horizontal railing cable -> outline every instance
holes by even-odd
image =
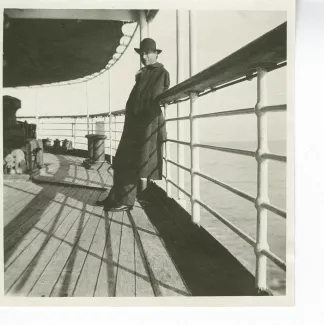
[[[255,198],[249,194],[241,191],[229,185],[215,179],[211,177],[200,172],[196,172],[196,174],[205,179],[227,190],[249,201],[253,203],[255,203]]]
[[[190,146],[190,143],[188,142],[178,140],[172,139],[167,139],[166,141],[172,142],[175,143],[184,145],[189,146]]]
[[[244,109],[241,109],[225,111],[210,113],[195,115],[194,118],[207,118],[214,117],[231,116],[240,115],[253,114],[255,113],[255,109],[253,108],[248,108]]]
[[[261,255],[262,254],[268,258],[279,267],[283,270],[286,271],[286,264],[283,260],[278,257],[272,252],[268,250],[264,249],[261,251]]]
[[[284,218],[286,218],[286,212],[279,208],[273,205],[266,203],[262,203],[262,206],[266,208],[268,210]]]
[[[166,160],[164,161],[169,162],[174,165],[177,166],[177,167],[187,171],[188,172],[190,172],[190,168],[184,167],[186,166],[181,165],[170,159],[167,159],[163,158],[163,160]]]
[[[286,162],[287,160],[286,156],[270,153],[265,153],[261,156],[263,157],[270,160],[273,160],[281,162]]]
[[[198,203],[210,213],[219,220],[223,223],[240,237],[243,239],[252,246],[255,247],[256,243],[256,241],[250,236],[241,230],[231,222],[224,217],[219,214],[206,204],[201,201],[202,200],[197,200]]]
[[[47,129],[43,131],[49,131],[47,130],[52,131],[71,131],[71,129],[57,129],[53,128],[55,129],[49,128],[45,128]]]
[[[261,108],[261,112],[279,112],[286,111],[287,109],[287,105],[275,105],[273,106],[263,106],[265,107]]]
[[[202,148],[204,148],[218,151],[227,152],[241,155],[255,157],[255,153],[254,151],[238,149],[225,147],[210,145],[197,143],[193,145]]]
[[[171,118],[165,119],[165,122],[178,121],[183,120],[187,120],[191,117],[187,116],[183,116],[185,117],[181,117]]]
[[[184,189],[179,186],[173,181],[169,179],[169,181],[168,179],[169,183],[176,187],[178,189],[187,196],[190,197],[190,193],[188,192]],[[166,178],[166,176],[164,175],[161,176],[164,178]]]
[[[38,132],[41,134],[45,136],[60,137],[60,136],[63,137],[71,138],[72,137],[71,134],[67,135],[69,134],[65,135],[61,134],[46,134],[48,133],[44,134],[43,132]]]

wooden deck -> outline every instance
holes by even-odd
[[[144,209],[137,201],[132,212],[107,213],[100,207],[95,207],[95,201],[106,196],[112,183],[111,170],[89,171],[82,167],[82,158],[68,156],[45,154],[46,168],[34,179],[37,183],[29,181],[4,181],[4,205],[5,295],[11,296],[61,297],[110,296],[144,297],[157,296],[189,296],[254,295],[253,278],[215,239],[202,229],[192,225],[178,210],[166,209],[152,193],[146,194],[149,203]]]

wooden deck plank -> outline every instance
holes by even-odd
[[[139,234],[139,232],[145,232],[158,237],[158,235],[155,230],[152,224],[143,218],[136,216],[140,216],[141,212],[136,211],[141,208],[135,207],[131,214],[129,218],[133,217],[134,223],[133,227],[135,242],[135,254],[136,284],[136,296],[143,297],[149,297],[162,294],[157,284],[158,283],[152,283],[151,277],[155,277],[150,274],[151,271],[146,258],[145,252],[143,248]]]
[[[10,180],[4,181],[4,187],[7,187],[11,189],[17,190],[21,189],[22,190],[35,185],[35,184],[27,179],[28,180],[20,180],[22,181],[16,180]],[[4,196],[6,195],[6,192],[3,192]]]
[[[26,205],[27,205],[34,200],[37,194],[41,192],[42,188],[43,187],[38,187],[37,189],[35,188],[30,188],[33,192],[28,193],[24,193],[20,191],[18,191],[14,194],[12,196],[11,202],[12,200],[12,204],[9,208],[10,203],[5,205],[7,208],[4,212],[6,217],[5,218],[5,226],[11,221],[21,212],[25,209]],[[16,193],[19,192],[18,196]]]
[[[3,183],[4,190],[3,193],[3,201],[5,202],[8,198],[10,199],[12,195],[16,193],[16,191],[22,190],[24,193],[24,190],[28,191],[34,184],[33,183],[28,181],[22,182],[10,181],[9,183],[8,181]]]
[[[69,176],[70,173],[69,168],[70,170],[70,165],[62,165],[56,162],[50,162],[46,169],[42,169],[40,172],[40,176],[44,176],[56,181],[58,181],[65,177]],[[72,167],[76,167],[74,166],[72,165]]]
[[[150,278],[146,268],[145,267],[143,261],[143,256],[140,250],[136,244],[135,245],[135,267],[136,271],[135,284],[135,295],[138,297],[151,297],[155,296],[152,286]]]
[[[101,220],[103,211],[99,207],[93,206],[94,209],[90,215],[90,220],[89,220],[78,241],[74,246],[72,251],[63,269],[61,274],[54,287],[51,293],[51,297],[55,297],[66,296],[64,297],[72,296],[80,275],[86,259],[91,243],[92,242],[98,227]],[[97,193],[96,199],[100,199],[104,195],[101,193]],[[101,259],[101,255],[97,258]]]
[[[69,175],[69,172],[70,166],[59,166],[58,170],[53,169],[55,170],[51,171],[54,172],[53,179],[55,181],[60,181],[62,180]]]
[[[122,214],[122,223],[121,238],[120,251],[118,263],[118,267],[116,285],[116,296],[125,297],[131,297],[135,296],[135,279],[136,273],[135,268],[134,253],[135,255],[134,246],[134,236],[132,226],[129,219],[127,212],[118,212]]]
[[[102,218],[98,219],[99,223],[96,226],[94,235],[91,239],[90,245],[87,252],[84,257],[82,267],[75,282],[74,290],[70,294],[71,296],[78,297],[93,297],[95,292],[100,268],[102,254],[104,250],[105,242],[105,222],[103,218],[103,211],[101,217]]]
[[[55,245],[59,244],[59,240],[53,240],[49,243],[53,233],[55,233],[57,237],[63,236],[76,219],[77,215],[75,215],[81,211],[78,209],[73,209],[62,204],[58,204],[50,211],[52,217],[51,221],[38,235],[18,257],[8,268],[5,273],[5,290],[8,291],[13,285],[20,286],[28,286],[26,277],[36,264],[40,266],[39,259],[42,258],[45,260],[52,257],[56,247]],[[85,191],[84,188],[76,192],[74,196],[75,205],[82,209],[83,202],[79,201],[82,197]],[[25,269],[28,269],[26,274]],[[72,215],[69,215],[71,211]],[[22,276],[24,272],[25,276]]]
[[[98,282],[98,278],[100,273],[100,269],[102,264],[101,258],[105,249],[107,234],[107,227],[110,231],[110,229],[107,223],[110,223],[107,219],[107,213],[102,213],[102,217],[90,247],[77,284],[74,291],[73,296],[78,297],[94,296]]]
[[[39,238],[45,235],[46,236],[53,225],[57,225],[57,215],[60,211],[64,214],[66,214],[70,207],[64,205],[59,202],[53,202],[46,206],[40,210],[37,220],[33,222],[30,226],[28,225],[27,231],[22,232],[24,235],[10,251],[5,253],[5,271],[10,273],[10,266],[32,245],[34,241],[39,242]],[[77,190],[69,188],[65,189],[70,195],[74,195]],[[63,195],[61,203],[68,200]],[[35,246],[39,245],[38,249],[41,249],[41,244],[37,243]],[[19,228],[16,230],[19,232]],[[50,209],[47,208],[50,206]]]
[[[4,184],[3,189],[3,207],[5,211],[6,204],[8,201],[10,202],[12,198],[12,195],[18,194],[16,193],[16,189],[12,188],[8,186],[5,185],[7,184]]]
[[[186,287],[154,226],[139,206],[129,213],[104,213],[101,207],[94,206],[95,199],[105,197],[108,193],[81,188],[49,184],[43,186],[31,202],[27,198],[32,194],[26,193],[24,202],[27,208],[21,212],[24,216],[14,224],[7,226],[5,240],[7,249],[5,256],[5,289],[8,295],[31,296],[50,296],[54,297],[71,296],[83,297],[88,296],[138,296],[143,297],[189,295]],[[86,170],[82,165],[83,158],[48,155],[50,164],[43,175],[52,179],[82,185],[106,187],[112,183],[112,174],[108,171],[98,171]]]
[[[34,194],[35,190],[35,186],[36,185],[31,182],[24,182],[24,184],[21,182],[16,184],[20,184],[24,185],[24,187],[20,188],[18,186],[14,188],[12,187],[12,183],[8,184],[4,183],[4,194],[3,198],[4,210],[5,213],[11,208],[26,197],[31,195]]]
[[[76,189],[66,188],[55,186],[48,189],[50,191],[44,191],[42,195],[38,195],[32,205],[29,206],[19,219],[12,226],[5,229],[5,238],[4,242],[5,254],[5,267],[7,267],[11,262],[15,255],[19,254],[39,233],[44,228],[53,220],[54,214],[50,211],[55,208],[59,208],[61,203],[65,200],[68,202],[65,195],[73,195],[76,191]],[[48,193],[52,193],[52,199],[48,197]],[[55,194],[56,190],[61,192]]]
[[[107,180],[110,176],[107,172],[100,172],[93,170],[88,170],[86,169],[82,166],[78,166],[77,171],[77,180],[79,185],[93,186],[98,187],[105,187]]]
[[[135,223],[135,228],[133,228],[134,237],[135,263],[135,270],[136,274],[135,283],[135,290],[136,296],[141,297],[150,297],[155,296],[151,281],[150,275],[146,261],[145,253],[141,245],[139,236],[138,232],[145,230],[150,231],[155,234],[155,230],[153,226],[147,223],[145,224],[141,218],[136,218]]]
[[[116,284],[118,264],[118,260],[120,248],[120,240],[122,225],[122,213],[105,213],[105,219],[106,239],[105,248],[103,253],[96,287],[95,296],[98,297],[114,297],[116,294]]]
[[[102,187],[111,187],[113,183],[113,178],[109,171],[104,171],[106,172],[100,171],[98,172],[99,182],[101,185],[102,183]]]
[[[137,231],[141,245],[137,241],[138,248],[142,245],[147,261],[151,280],[155,295],[160,296],[169,296],[190,295],[184,283],[160,238],[147,232],[141,231]],[[133,225],[136,225],[135,220],[142,219],[142,227],[144,223],[144,228],[150,228],[150,221],[142,209],[138,208],[134,208],[130,217]]]
[[[53,158],[49,156],[50,165],[45,169],[41,171],[40,175],[35,177],[37,180],[44,181],[60,182],[68,184],[68,183],[72,183],[76,185],[83,185],[103,188],[107,186],[107,180],[110,184],[112,182],[107,179],[112,176],[105,170],[86,170],[79,161],[76,165],[72,160],[68,162],[57,161]]]
[[[73,196],[76,191],[76,189],[65,187],[53,186],[49,186],[49,191],[44,192],[36,197],[32,204],[27,207],[22,216],[10,229],[6,229],[5,234],[5,256],[5,267],[9,263],[12,258],[12,253],[15,255],[19,254],[24,248],[30,242],[53,220],[53,213],[50,213],[52,209],[60,205],[64,200],[67,201],[69,196]],[[47,197],[50,192],[53,198]]]
[[[13,221],[6,225],[4,229],[5,247],[5,252],[8,246],[8,241],[10,241],[10,237],[20,234],[26,229],[29,223],[33,224],[31,219],[37,219],[44,210],[44,206],[45,207],[50,210],[49,203],[51,202],[55,203],[57,197],[58,202],[60,198],[65,196],[61,193],[63,190],[63,188],[56,186],[45,186],[41,192],[35,197],[33,201],[28,204],[25,208]],[[20,228],[23,226],[25,228]]]
[[[28,295],[34,297],[48,297],[51,293],[73,248],[87,223],[90,217],[90,213],[84,208],[88,202],[82,202],[82,198],[76,205],[77,209],[72,208],[67,217],[59,228],[53,232],[45,250],[43,254],[49,257],[44,258],[44,263],[37,262],[37,265],[41,271],[36,280]],[[85,197],[87,191],[79,189],[79,191],[81,198]],[[87,200],[89,201],[94,193],[91,193]]]
[[[78,166],[77,169],[78,184],[83,185],[88,185],[89,178],[89,171],[83,167],[82,166]]]
[[[74,165],[74,183],[81,185],[87,185],[83,182],[84,180],[84,176],[86,172],[85,168],[82,166]],[[70,166],[69,166],[70,168],[72,167]]]
[[[74,184],[85,185],[84,178],[86,178],[86,172],[84,167],[75,165],[73,167],[74,171],[72,172],[74,173],[73,178],[73,182]],[[57,173],[57,177],[58,176],[56,180],[61,180],[61,181],[65,180],[66,175],[64,175],[64,173],[60,172],[61,173]],[[61,170],[69,171],[71,167],[70,165],[68,166],[64,166]],[[66,174],[67,174],[66,172],[65,173]]]
[[[104,188],[107,182],[108,180],[110,184],[112,184],[112,180],[110,175],[106,172],[105,173],[96,171],[89,171],[89,179],[86,184],[87,186],[91,186],[100,187]],[[110,177],[110,181],[109,179]]]
[[[16,218],[14,223],[7,224],[5,227],[5,238],[7,238],[13,231],[18,229],[21,225],[25,223],[31,215],[30,212],[35,213],[35,211],[40,211],[42,206],[50,200],[54,202],[59,200],[65,196],[61,193],[66,190],[63,188],[65,187],[57,186],[46,185],[42,187],[42,191],[27,205],[26,205],[24,210],[20,213],[19,217]]]
[[[55,219],[55,215],[50,213],[51,209],[47,209],[46,206],[48,202],[44,200],[43,205],[33,209],[29,209],[29,211],[31,218],[28,219],[24,225],[23,223],[19,229],[18,227],[15,233],[5,240],[16,241],[15,245],[5,252],[5,269],[7,269],[10,265],[28,246],[40,233],[44,232],[46,227]],[[77,189],[66,188],[62,189],[62,194],[74,195],[73,194]],[[51,205],[52,209],[58,204],[64,200],[64,195],[59,201]],[[29,217],[28,214],[24,216]],[[63,192],[66,191],[66,193]]]
[[[83,179],[81,178],[80,177],[80,173],[83,173],[80,170],[84,169],[84,167],[74,165],[70,165],[65,167],[67,171],[68,176],[64,175],[62,174],[64,173],[58,173],[58,176],[61,176],[57,179],[63,181],[68,181],[69,178],[72,177],[72,180],[71,180],[74,184],[78,184],[80,185],[83,183],[79,182]]]

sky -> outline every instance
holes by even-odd
[[[219,61],[248,43],[286,21],[286,13],[278,11],[197,11],[197,61],[198,72]],[[37,106],[40,115],[50,115],[87,114],[87,104],[90,114],[107,112],[109,99],[108,82],[108,72],[88,82],[87,93],[85,83],[56,87],[17,89],[7,88],[3,93],[19,97],[22,102],[22,108],[18,111],[18,115],[34,115]],[[254,115],[245,116],[216,118],[200,121],[200,142],[247,141],[256,141],[256,119]],[[126,101],[135,81],[135,74],[140,66],[139,58],[133,48],[139,46],[139,33],[137,33],[126,52],[110,71],[111,87],[111,96],[110,101],[112,111],[124,109]],[[159,57],[160,61],[170,73],[171,87],[176,84],[176,14],[174,10],[160,10],[150,26],[150,36],[156,40],[157,47],[163,50]],[[206,96],[198,100],[200,113],[252,107],[256,104],[256,79],[251,82],[245,82]],[[286,104],[286,67],[276,71],[269,73],[267,94],[268,104]],[[269,140],[286,139],[286,113],[274,113],[269,116]],[[184,11],[184,25],[183,33],[185,48],[189,49],[188,16],[188,11]],[[183,63],[185,78],[189,78],[189,50],[184,53]],[[168,132],[170,137],[175,137],[176,131],[176,123],[168,123]],[[169,105],[167,116],[174,117],[176,113],[176,105]],[[181,115],[187,115],[189,107],[187,103],[183,103],[181,107]],[[186,129],[190,125],[184,121]]]

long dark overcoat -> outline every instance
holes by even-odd
[[[130,177],[126,175],[132,175],[131,178],[148,178],[158,180],[162,180],[163,152],[163,143],[166,139],[166,129],[165,122],[157,96],[169,88],[170,82],[169,73],[161,63],[155,63],[141,69],[136,76],[136,82],[131,92],[126,105],[126,113],[124,126],[122,135],[112,166],[115,172],[124,173],[126,179]]]

